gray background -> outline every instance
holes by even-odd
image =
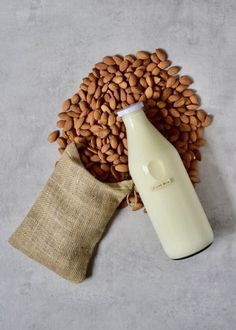
[[[59,330],[117,330],[121,329],[196,330],[233,330],[236,325],[236,266],[235,202],[236,194],[236,155],[235,140],[236,102],[235,83],[236,69],[235,24],[236,6],[235,1],[133,1],[9,0],[0,0],[0,84],[1,114],[0,121],[1,143],[0,174],[1,178],[0,267],[0,330],[54,329]],[[183,72],[191,75],[195,81],[194,86],[201,96],[204,108],[215,116],[214,124],[207,130],[208,146],[204,148],[201,168],[201,183],[197,189],[215,233],[215,242],[208,250],[192,258],[181,261],[172,261],[165,256],[148,218],[143,212],[133,213],[126,209],[119,212],[106,236],[100,245],[92,276],[79,286],[67,282],[10,247],[7,242],[9,236],[24,217],[49,176],[58,157],[56,146],[47,144],[47,134],[54,129],[56,117],[63,100],[77,90],[82,78],[88,73],[94,63],[107,54],[122,53],[131,53],[141,49],[152,50],[158,47],[166,48],[173,63],[183,66]]]

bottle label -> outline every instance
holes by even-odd
[[[160,190],[160,189],[165,187],[169,185],[173,182],[173,179],[171,178],[169,178],[160,182],[155,182],[151,187],[151,191],[155,191]]]

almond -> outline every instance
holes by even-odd
[[[116,76],[113,78],[113,82],[117,84],[119,84],[123,81],[123,77],[121,76]]]
[[[60,119],[67,120],[69,117],[67,113],[66,112],[62,112],[58,114],[58,116]]]
[[[94,113],[94,118],[97,122],[101,117],[101,111],[100,110],[96,110]]]
[[[57,130],[53,131],[50,135],[49,133],[48,139],[48,142],[51,143],[56,141],[59,136],[60,132]]]
[[[115,116],[112,112],[110,115],[109,113],[108,121],[108,125],[111,126],[115,124],[116,120]]]
[[[132,207],[132,211],[136,211],[142,209],[144,207],[143,203],[139,202],[138,202]]]
[[[102,128],[101,126],[97,125],[93,125],[90,129],[94,134],[98,134],[99,132]]]
[[[71,117],[68,117],[65,122],[64,129],[64,131],[69,131],[73,126],[73,121]]]
[[[69,110],[71,103],[70,99],[68,99],[64,101],[63,104],[63,111],[65,111]]]
[[[180,120],[184,123],[186,124],[189,123],[189,117],[184,114],[183,114],[180,116]]]
[[[71,99],[71,103],[73,104],[77,104],[79,102],[80,98],[78,94],[74,94]]]
[[[131,105],[132,104],[136,101],[135,100],[133,96],[131,95],[133,94],[128,94],[127,97],[127,103]]]
[[[199,110],[195,113],[197,114],[197,118],[202,122],[204,122],[206,118],[206,114],[204,110]]]
[[[118,127],[114,124],[115,125],[111,125],[112,134],[118,136],[119,135],[119,131]]]
[[[192,84],[193,81],[192,80],[189,76],[185,75],[183,75],[183,76],[179,78],[180,83],[184,85],[188,85]]]
[[[158,64],[160,62],[159,58],[158,58],[156,53],[153,53],[153,55],[152,53],[150,57],[152,61],[153,62],[156,64]]]
[[[159,59],[159,60],[163,62],[164,61],[166,61],[167,57],[167,55],[165,51],[161,49],[156,49],[156,54]]]
[[[128,172],[128,165],[124,164],[120,164],[115,166],[115,170],[119,172]]]
[[[100,120],[103,125],[106,125],[108,121],[108,113],[107,112],[103,112],[101,116]]]
[[[153,87],[154,83],[153,84],[153,79],[149,76],[146,77],[146,82],[149,87]]]
[[[112,91],[114,92],[117,88],[118,90],[118,85],[113,82],[111,82],[110,84],[109,82],[108,88]]]
[[[105,104],[104,103],[101,107],[102,111],[105,112],[106,112],[110,114],[111,112],[110,108]]]
[[[150,55],[148,52],[144,51],[138,51],[136,54],[137,59],[139,59],[144,60],[149,59]]]
[[[62,128],[64,127],[65,121],[66,120],[60,120],[58,121],[57,122],[57,127]]]
[[[175,83],[176,82],[176,78],[175,77],[171,77],[167,79],[166,85],[167,89],[168,87],[172,87]]]
[[[91,161],[95,162],[99,162],[100,160],[99,156],[95,154],[96,155],[91,156],[90,159]]]
[[[136,86],[137,82],[138,81],[137,76],[136,76],[133,74],[131,74],[129,78],[129,85],[132,86]]]
[[[123,58],[122,57],[118,55],[114,55],[113,57],[112,55],[112,58],[114,61],[116,65],[120,65],[123,60]]]
[[[191,95],[190,98],[190,102],[191,100],[192,104],[194,104],[198,105],[199,103],[199,97],[198,99],[197,95]]]
[[[153,94],[153,91],[151,87],[149,86],[145,91],[145,95],[148,99],[152,98]]]
[[[110,172],[110,166],[107,164],[101,164],[101,169],[106,172]]]
[[[125,148],[128,149],[127,139],[125,138],[124,137],[122,141]]]
[[[190,124],[196,126],[197,126],[198,122],[195,116],[190,116]]]
[[[181,93],[186,89],[187,89],[188,86],[186,85],[180,84],[176,87],[176,91],[180,93]]]
[[[131,87],[131,89],[132,93],[137,94],[142,94],[142,89],[136,86],[135,86]]]
[[[181,68],[178,66],[173,66],[169,68],[168,71],[167,71],[170,76],[176,75],[180,70]]]
[[[58,137],[57,140],[56,140],[60,148],[61,148],[65,149],[67,144],[66,141],[66,139],[61,137]]]
[[[96,64],[95,63],[95,68],[99,70],[106,70],[107,69],[107,65],[105,63],[101,62]]]
[[[168,60],[164,60],[166,61],[161,61],[158,65],[159,68],[164,69],[165,69],[171,65],[171,62]]]
[[[151,72],[157,67],[156,63],[151,62],[150,65],[149,63],[146,69],[147,72]]]
[[[119,85],[120,88],[125,89],[126,89],[128,85],[127,84],[125,81],[122,81]]]
[[[185,98],[181,97],[183,98],[181,98],[174,102],[173,106],[176,108],[181,107],[185,104]]]
[[[109,129],[101,129],[99,132],[100,139],[101,137],[102,139],[109,135],[110,131]]]
[[[107,65],[109,66],[110,65],[115,65],[116,63],[114,59],[110,56],[107,56],[103,58],[103,62]]]
[[[76,129],[79,129],[82,125],[85,120],[85,117],[81,117],[83,118],[76,119],[74,126]]]
[[[135,57],[132,55],[129,54],[124,56],[124,60],[126,60],[130,62],[131,63],[133,63],[135,61]]]
[[[119,66],[119,70],[122,72],[124,72],[127,68],[129,66],[129,62],[127,60],[123,60]]]
[[[183,96],[185,97],[189,97],[194,94],[193,90],[189,89],[187,89],[183,91]]]
[[[107,74],[104,78],[104,80],[103,78],[104,83],[108,83],[109,82],[113,79],[114,75],[115,74]]]
[[[191,110],[195,110],[198,109],[199,105],[195,104],[191,104],[186,106],[187,108],[187,109]]]
[[[187,116],[191,116],[195,115],[196,112],[193,110],[188,110],[183,113]]]
[[[78,118],[80,117],[80,114],[76,112],[72,111],[68,111],[67,114],[69,117]]]
[[[116,101],[114,97],[112,97],[109,102],[109,105],[112,110],[115,110],[116,108]]]
[[[180,131],[183,132],[187,132],[191,131],[191,129],[189,125],[182,123],[184,124],[180,124]]]
[[[178,111],[176,109],[172,108],[170,110],[171,115],[175,118],[180,117],[180,115]]]
[[[202,124],[203,127],[207,127],[208,126],[212,123],[213,119],[213,118],[211,115],[207,115],[203,123]]]
[[[118,148],[117,146],[117,151],[119,155],[122,155],[124,150],[123,143],[119,143]]]
[[[153,77],[154,76],[158,76],[160,72],[160,68],[156,67],[155,67],[152,72]]]
[[[118,145],[118,141],[116,137],[117,136],[111,136],[110,141],[111,146],[113,149],[117,149]]]
[[[91,135],[91,134],[90,130],[85,129],[81,129],[80,131],[80,135],[86,137],[92,136]]]

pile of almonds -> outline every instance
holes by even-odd
[[[78,144],[84,144],[80,151],[80,157],[85,167],[98,179],[105,182],[116,182],[130,178],[128,166],[128,156],[126,132],[123,120],[116,115],[116,111],[139,101],[143,101],[146,115],[153,124],[177,149],[187,170],[193,185],[199,182],[197,164],[201,159],[199,148],[207,142],[203,137],[203,131],[212,121],[212,116],[206,114],[204,110],[200,109],[200,101],[194,90],[188,88],[193,80],[187,75],[179,76],[180,66],[171,66],[171,61],[167,59],[167,53],[161,49],[157,49],[153,53],[138,51],[135,56],[131,55],[121,56],[116,55],[104,57],[102,61],[96,64],[89,75],[83,79],[79,89],[71,98],[64,101],[62,111],[58,115],[57,127],[61,129],[53,132],[47,137],[49,142],[57,141],[61,154],[67,145],[73,141]],[[134,210],[141,209],[143,205],[138,193],[134,191],[122,202],[121,207],[131,204]]]

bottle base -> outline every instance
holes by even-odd
[[[202,249],[192,254],[179,258],[172,258],[170,259],[174,260],[178,261],[176,260],[181,260],[189,258],[194,256],[202,252],[212,245],[213,241],[212,242]]]

